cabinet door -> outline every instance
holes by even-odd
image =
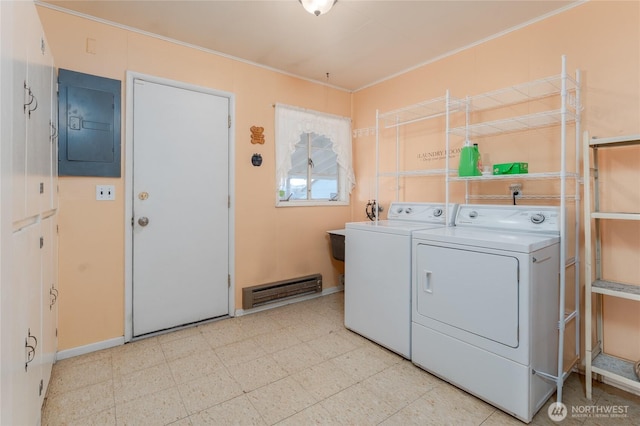
[[[46,44],[37,16],[35,16],[35,22],[29,22],[33,29],[29,31],[28,38],[29,42],[27,52],[28,57],[27,72],[27,82],[34,100],[30,108],[27,112],[27,174],[26,211],[27,217],[35,216],[44,210],[48,210],[49,203],[45,203],[45,194],[50,194],[50,188],[44,188],[50,184],[50,131],[49,123],[51,116],[51,62]]]
[[[53,148],[52,137],[53,133],[52,128],[52,110],[53,100],[55,96],[52,77],[53,61],[46,39],[41,32],[41,55],[38,57],[39,61],[37,65],[38,77],[38,89],[41,94],[38,99],[42,104],[42,109],[38,108],[36,120],[37,135],[36,146],[36,157],[34,160],[35,171],[39,177],[40,201],[39,212],[50,212],[53,208],[53,173],[52,154]],[[29,139],[28,144],[32,142]]]
[[[30,97],[25,87],[27,83],[27,49],[28,41],[25,37],[25,28],[20,23],[29,21],[29,4],[25,2],[13,2],[14,21],[12,36],[13,87],[12,124],[13,135],[12,142],[12,193],[13,223],[26,218],[26,136],[27,116],[24,112]]]
[[[57,322],[57,237],[56,229],[57,221],[57,216],[50,216],[42,221],[41,230],[43,245],[41,252],[42,274],[41,290],[42,302],[42,336],[41,340],[42,348],[42,362],[43,390],[40,396],[42,401],[49,383],[52,367],[55,360],[55,355],[57,347],[57,338],[56,334]]]
[[[16,303],[14,307],[14,331],[12,338],[15,349],[13,362],[16,373],[14,377],[13,408],[13,424],[37,424],[40,414],[40,385],[42,376],[41,309],[41,268],[40,225],[36,224],[13,233],[13,280],[16,292]]]
[[[26,269],[26,261],[29,256],[29,236],[27,231],[21,230],[12,235],[12,287],[13,292],[12,296],[15,300],[12,306],[12,332],[11,339],[12,355],[11,359],[12,389],[13,404],[12,409],[12,424],[28,424],[28,420],[29,403],[27,399],[27,390],[28,386],[27,373],[25,366],[27,355],[26,343],[28,326],[28,298]]]
[[[51,125],[50,151],[49,168],[50,172],[49,176],[50,182],[50,209],[54,210],[58,208],[58,106],[57,83],[57,71],[52,61],[51,66],[51,117],[50,121]]]

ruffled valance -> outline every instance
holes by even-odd
[[[314,133],[327,137],[332,143],[332,150],[336,154],[338,166],[342,171],[341,175],[347,179],[347,187],[349,194],[355,185],[355,177],[352,164],[351,119],[281,104],[276,104],[275,136],[276,144],[276,181],[278,188],[283,186],[292,167],[291,158],[302,133]]]

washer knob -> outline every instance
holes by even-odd
[[[411,214],[412,213],[412,209],[411,207],[407,207],[405,210],[406,215],[407,214]]]
[[[544,214],[540,213],[535,213],[537,214],[533,214],[530,219],[532,223],[536,224],[540,224],[544,222],[545,221],[545,217]]]
[[[433,213],[434,217],[439,217],[443,214],[443,210],[440,208],[435,208]]]
[[[474,210],[474,211],[469,212],[469,217],[472,218],[476,218],[478,215],[477,211]]]
[[[398,207],[397,209],[397,213],[402,213],[403,211],[403,207]]]

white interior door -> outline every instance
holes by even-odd
[[[222,96],[134,79],[133,120],[133,225],[132,250],[133,279],[132,283],[133,325],[133,337],[228,314],[229,234],[229,163],[229,99]]]

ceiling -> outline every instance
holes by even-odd
[[[306,12],[297,0],[174,1],[134,0],[129,1],[79,0],[67,1],[37,0],[38,4],[59,8],[196,46],[293,75],[350,91],[355,91],[549,15],[585,1],[537,0],[517,0],[503,1],[475,0],[421,1],[339,0],[329,13],[317,17]]]

